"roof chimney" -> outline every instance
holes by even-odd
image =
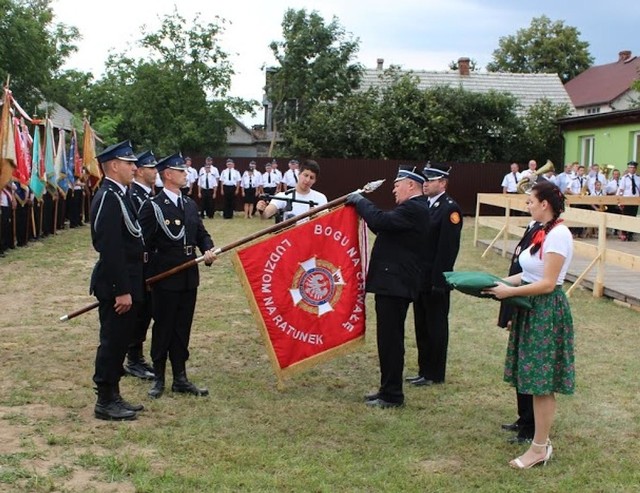
[[[462,57],[458,59],[458,67],[460,76],[469,76],[470,74],[470,59],[467,57]]]
[[[619,57],[618,62],[623,62],[627,60],[631,57],[631,51],[629,50],[624,50],[619,52]]]
[[[383,58],[378,58],[377,61],[377,69],[378,71],[382,71],[383,70],[384,60]]]

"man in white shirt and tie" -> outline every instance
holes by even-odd
[[[506,174],[504,177],[501,185],[503,190],[503,194],[513,194],[517,193],[517,183],[521,180],[521,175],[519,171],[519,165],[515,162],[510,165],[510,173]]]
[[[214,166],[212,157],[208,156],[205,161],[205,165],[200,169],[198,181],[198,197],[201,202],[201,217],[213,218],[215,214],[215,200],[217,193],[218,181],[220,177],[218,169]]]
[[[627,173],[622,177],[618,194],[619,196],[628,197],[636,197],[640,196],[640,177],[636,174],[637,168],[637,161],[630,161],[628,164]],[[638,205],[625,205],[621,207],[622,211],[622,214],[633,217],[636,217],[638,212]],[[634,241],[634,232],[621,232],[620,237],[621,241]]]
[[[220,179],[222,183],[221,193],[224,199],[223,218],[226,219],[233,219],[235,197],[240,193],[240,187],[241,175],[235,168],[235,162],[231,159],[227,159],[226,164],[226,169],[221,174]]]

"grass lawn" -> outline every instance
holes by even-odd
[[[639,314],[578,289],[571,300],[576,330],[577,394],[558,397],[558,412],[552,435],[555,455],[547,466],[527,471],[512,471],[506,463],[526,447],[508,444],[499,424],[515,419],[515,391],[501,380],[507,334],[496,326],[498,303],[453,293],[447,383],[439,387],[406,389],[406,408],[398,410],[365,409],[361,396],[376,388],[379,379],[372,299],[368,299],[367,343],[356,351],[288,380],[284,390],[279,390],[264,347],[227,252],[211,269],[203,267],[191,342],[190,379],[211,390],[208,399],[173,395],[170,391],[155,402],[147,398],[148,383],[126,377],[121,384],[125,398],[145,403],[146,409],[135,422],[111,423],[94,419],[92,380],[98,326],[96,310],[63,324],[57,318],[95,300],[88,295],[88,281],[95,258],[87,226],[64,232],[8,254],[0,264],[0,492],[209,492],[232,491],[322,492],[640,492]],[[482,249],[472,247],[472,220],[468,220],[456,269],[506,273],[508,262],[494,253],[481,260]],[[205,224],[219,247],[271,224],[237,217],[232,221],[206,220]],[[406,373],[416,371],[416,353],[411,313],[407,323]]]

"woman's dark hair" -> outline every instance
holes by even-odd
[[[565,211],[565,196],[556,185],[546,180],[536,183],[532,188],[531,193],[536,195],[536,198],[540,201],[547,200],[553,211],[553,218],[545,226],[543,230],[545,235],[558,223],[560,214]],[[531,254],[535,254],[542,247],[542,242],[533,244],[531,250]]]

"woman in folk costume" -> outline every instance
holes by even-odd
[[[520,393],[533,395],[535,423],[535,434],[530,447],[524,454],[510,462],[511,466],[518,469],[527,469],[539,464],[545,464],[551,457],[553,450],[549,437],[556,409],[555,393],[573,394],[575,383],[573,320],[568,302],[562,288],[567,270],[572,258],[573,242],[571,233],[559,217],[564,210],[564,196],[554,184],[545,181],[535,184],[527,203],[532,219],[545,225],[536,234],[530,247],[521,253],[519,259],[523,272],[505,279],[515,286],[500,284],[484,291],[501,299],[513,296],[530,296],[532,310],[518,309],[514,315],[508,344],[504,375],[504,380],[515,386]]]

